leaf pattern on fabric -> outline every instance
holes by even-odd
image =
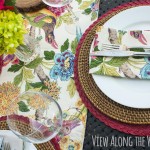
[[[71,78],[67,87],[67,91],[68,91],[71,98],[75,95],[76,90],[75,81],[72,79]]]
[[[11,68],[8,69],[9,72],[14,72],[14,73],[20,70],[22,67],[23,66],[19,65],[15,64],[17,65],[12,65]]]
[[[96,72],[95,73],[95,74],[100,75],[105,75],[112,76],[112,75],[116,77],[120,77],[119,73],[118,73],[116,68],[109,66],[103,63],[100,65],[100,69]]]
[[[91,59],[90,66],[90,68],[93,68],[99,66],[103,61],[103,57],[96,57],[96,59]]]
[[[60,27],[61,26],[63,22],[61,18],[62,17],[59,17],[56,22],[56,28]]]
[[[21,71],[21,73],[17,75],[14,79],[14,84],[17,86],[22,82],[23,78],[23,71]]]
[[[75,0],[79,3],[77,4],[81,4],[82,0]]]
[[[122,37],[128,32],[120,30],[118,32],[119,34],[118,39],[118,43],[121,44],[122,42]]]
[[[33,73],[31,72],[33,71],[24,67],[23,70],[23,79],[26,81],[30,79],[33,79],[34,77]]]
[[[67,39],[61,47],[61,52],[65,52],[63,51],[68,50],[69,46],[69,40]]]
[[[97,12],[92,12],[92,13],[91,17],[92,15],[91,20],[95,20],[97,17]]]
[[[92,12],[91,8],[86,8],[88,9],[85,9],[83,13],[87,15],[88,15]]]
[[[89,7],[93,1],[94,0],[89,0],[91,1],[82,1],[84,2],[80,5],[79,9],[83,10]]]
[[[58,18],[57,19],[56,24],[56,28],[60,27],[62,24],[62,23],[66,23],[67,25],[72,24],[73,24],[73,19],[70,12],[64,14]]]
[[[116,67],[119,67],[125,63],[128,59],[128,57],[121,58],[119,57],[115,57],[113,58],[109,61],[106,62],[108,65]]]
[[[76,53],[76,49],[78,45],[78,41],[76,37],[71,43],[71,50],[74,55]]]
[[[16,0],[10,0],[12,1],[8,0],[5,0],[5,5],[8,6],[12,6],[16,4]]]
[[[29,112],[30,111],[27,105],[22,101],[20,101],[19,103],[18,101],[19,109],[21,112]]]
[[[85,9],[84,10],[83,14],[87,15],[91,15],[91,20],[95,20],[98,16],[99,5],[99,1],[94,1],[88,6],[88,3],[89,2],[86,2],[82,4],[80,9]],[[83,8],[85,7],[86,9]],[[88,8],[86,7],[90,7]]]
[[[27,68],[34,69],[41,63],[43,58],[37,57],[39,58],[34,59],[33,61],[26,65]]]
[[[44,51],[45,59],[48,60],[53,60],[55,55],[55,52],[53,51]]]

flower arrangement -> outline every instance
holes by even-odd
[[[25,28],[23,21],[22,15],[20,14],[16,14],[15,12],[8,10],[0,10],[0,25],[1,23],[0,30],[0,55],[5,54],[11,54],[15,53],[17,47],[21,44],[23,44],[23,35],[26,33]]]
[[[19,14],[15,13],[13,5],[14,5],[12,1],[2,0],[0,0],[0,72],[1,74],[3,63],[3,54],[11,54],[15,53],[17,47],[21,44],[23,44],[23,36],[26,32],[23,19],[21,14]]]

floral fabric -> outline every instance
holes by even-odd
[[[56,137],[60,144],[61,150],[82,150],[83,145],[87,111],[85,107],[80,98],[75,86],[74,75],[73,69],[74,65],[76,48],[79,41],[86,28],[88,28],[90,24],[97,19],[99,2],[98,0],[74,0],[70,5],[75,13],[75,15],[77,11],[81,19],[80,25],[77,30],[76,35],[68,33],[66,30],[66,25],[70,26],[73,22],[73,20],[70,12],[67,12],[65,7],[58,8],[48,7],[33,13],[27,13],[23,14],[25,18],[24,23],[29,34],[39,42],[40,46],[40,56],[39,56],[29,63],[25,63],[21,61],[14,55],[5,55],[3,59],[3,68],[2,72],[0,76],[0,116],[5,116],[7,107],[16,96],[20,93],[31,90],[37,91],[41,91],[53,97],[59,104],[63,112],[63,118],[64,122],[60,133]],[[29,105],[34,105],[38,102],[35,98],[35,102]]]
[[[94,56],[90,57],[90,65],[89,63],[90,68],[89,73],[99,75],[105,75],[119,77],[124,77],[140,79],[150,79],[150,57],[92,57]],[[109,44],[116,44],[121,46],[122,50],[128,50],[132,51],[143,52],[147,50],[143,48],[135,48],[139,46],[141,46],[150,45],[150,32],[149,30],[145,31],[140,30],[132,31],[127,31],[117,30],[109,28],[105,28],[101,26],[97,28],[97,33],[96,31],[95,37],[92,44],[91,51],[101,51],[102,49],[102,43]],[[137,46],[134,48],[131,48],[133,46]]]

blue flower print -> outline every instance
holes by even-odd
[[[150,64],[150,57],[145,57],[145,61]]]
[[[95,12],[99,10],[99,3],[97,3],[93,2],[91,5],[91,9],[94,13]]]
[[[79,42],[82,36],[82,32],[80,27],[78,25],[76,28],[76,37],[78,42]]]
[[[60,74],[60,70],[58,66],[54,65],[56,66],[52,66],[54,67],[50,70],[50,74],[51,78],[55,79],[56,80],[57,80]]]
[[[150,64],[146,64],[141,70],[140,72],[141,76],[141,78],[146,79],[150,79]]]
[[[68,114],[67,113],[63,113],[62,115],[63,119],[67,118]]]
[[[74,63],[74,58],[75,58],[71,51],[67,50],[65,51],[64,52],[60,54],[56,54],[54,60],[55,64],[51,70],[50,71],[50,77],[53,79],[57,80],[59,77],[61,81],[65,81],[69,80],[73,73]]]
[[[73,145],[69,145],[68,148],[68,150],[74,150],[74,146]]]

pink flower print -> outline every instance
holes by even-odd
[[[18,64],[19,63],[19,59],[13,54],[12,55],[8,55],[4,58],[3,62],[3,66],[5,66],[9,64],[11,62],[13,64]]]
[[[47,0],[47,2],[57,4],[63,0]]]
[[[130,35],[134,38],[136,39],[140,42],[145,45],[147,45],[147,41],[143,34],[142,35],[142,31],[130,31]]]
[[[4,6],[5,0],[0,0],[0,10],[3,10],[8,9],[12,10],[15,9],[11,6]]]
[[[91,59],[96,59],[98,57],[94,56],[91,56]]]
[[[1,75],[3,64],[3,55],[1,55],[0,58],[0,73]]]
[[[91,9],[94,13],[95,12],[99,10],[99,3],[95,3],[95,2],[91,4]]]
[[[94,39],[94,43],[93,47],[96,48],[94,47],[98,46],[99,41],[97,40],[98,38],[98,34],[96,34]]]
[[[0,10],[4,9],[4,0],[1,0],[0,3]]]
[[[92,7],[92,11],[98,11],[99,9],[99,4],[97,3],[93,5],[95,6]]]
[[[58,17],[62,15],[61,14],[65,12],[66,6],[61,7],[57,8],[49,6],[48,9]]]
[[[91,56],[91,59],[96,59],[98,57],[94,56]],[[92,53],[94,53],[93,51]]]

